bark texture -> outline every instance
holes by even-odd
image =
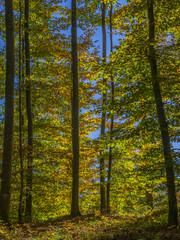
[[[0,218],[5,222],[9,224],[10,197],[11,195],[11,170],[12,164],[13,142],[13,137],[14,115],[14,76],[15,72],[14,59],[14,27],[13,4],[13,0],[5,0],[5,13],[6,35],[6,72],[5,95],[5,114],[4,137],[3,153],[2,170],[2,178],[0,198]]]
[[[147,0],[148,9],[149,31],[149,58],[151,69],[152,80],[153,90],[154,93],[157,112],[158,119],[162,138],[164,154],[166,172],[167,184],[168,195],[169,207],[168,224],[171,225],[178,225],[177,208],[177,204],[175,187],[174,174],[173,166],[173,162],[170,144],[170,139],[168,129],[168,125],[166,119],[161,93],[159,82],[157,66],[156,54],[154,45],[155,43],[155,26],[153,6],[154,2],[153,0]]]

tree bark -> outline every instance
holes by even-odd
[[[104,154],[104,150],[101,150],[100,153],[100,192],[101,208],[101,212],[102,214],[105,213],[106,209],[106,204],[105,185],[105,165]],[[102,31],[103,49],[103,50],[102,56],[104,64],[106,61],[106,28],[105,19],[106,9],[106,5],[103,1],[102,6]],[[102,108],[102,112],[101,131],[101,140],[104,141],[105,134],[105,130],[106,112],[106,94],[107,93],[103,92]],[[106,81],[106,80],[103,76],[103,84],[105,87]]]
[[[173,166],[173,162],[170,144],[170,139],[168,129],[168,124],[166,120],[161,93],[159,82],[157,66],[156,54],[154,45],[155,43],[155,27],[154,14],[153,7],[154,1],[152,0],[147,0],[148,9],[149,31],[149,58],[151,69],[152,80],[153,90],[155,98],[157,113],[160,129],[162,139],[164,154],[166,173],[167,184],[168,196],[169,207],[168,224],[171,225],[178,225],[177,208],[177,204],[175,186],[174,173]]]
[[[72,173],[72,195],[71,212],[71,216],[75,217],[76,216],[80,215],[79,206],[79,95],[78,97],[79,93],[78,87],[79,83],[78,78],[78,68],[77,47],[77,27],[76,6],[76,0],[72,0],[72,13],[71,17],[72,23],[72,44],[71,48],[72,62],[72,79],[73,83],[72,100],[72,142],[73,152]]]
[[[18,215],[19,223],[22,223],[22,214],[23,200],[24,182],[23,162],[22,147],[22,90],[21,86],[22,82],[22,35],[21,33],[22,29],[21,25],[22,13],[21,0],[19,0],[19,10],[20,14],[19,19],[19,154],[20,162],[21,180],[21,187],[20,191],[19,204]]]
[[[13,4],[13,0],[5,0],[5,14],[6,36],[6,74],[5,97],[5,114],[4,137],[3,153],[2,170],[2,181],[1,185],[0,204],[0,218],[5,222],[9,224],[10,197],[11,195],[11,171],[12,165],[13,143],[13,137],[14,115],[14,76],[15,72],[14,59],[14,27]]]
[[[26,210],[25,215],[27,223],[32,221],[32,188],[33,168],[33,129],[32,114],[31,95],[31,91],[30,72],[30,53],[29,34],[29,0],[25,0],[25,45],[26,65],[26,107],[28,123],[28,158],[27,175],[26,179],[27,183],[26,190]]]
[[[112,147],[110,147],[109,150],[109,157],[108,172],[107,189],[107,212],[110,213],[110,185],[111,177],[112,161]],[[113,46],[112,29],[112,13],[113,7],[111,3],[110,14],[110,51],[112,54],[113,50]],[[113,107],[114,99],[114,81],[112,71],[111,73],[111,104]],[[112,112],[111,116],[111,120],[110,133],[110,142],[112,141],[112,137],[114,121],[114,116]]]

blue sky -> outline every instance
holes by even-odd
[[[93,38],[94,41],[96,41],[98,40],[97,44],[99,47],[100,54],[102,54],[102,31],[101,27],[98,27],[96,32]],[[110,52],[110,40],[109,29],[107,26],[107,56],[109,56]],[[113,45],[118,45],[118,39],[120,39],[123,37],[120,35],[115,34],[117,35],[113,35]],[[68,0],[60,4],[61,5],[65,7],[65,6],[69,8],[70,10],[71,6],[71,0]],[[91,137],[94,138],[99,136],[100,132],[101,131],[97,131],[95,132],[90,134]],[[4,43],[1,38],[0,41],[0,50],[4,45]],[[173,147],[176,148],[180,148],[178,143],[173,143]],[[127,4],[125,0],[120,0],[122,1],[118,1],[123,5]],[[68,31],[65,32],[68,34],[70,34],[71,33],[71,29],[69,27]],[[78,30],[78,35],[79,37],[82,33],[82,31]],[[4,102],[2,101],[4,100],[0,100],[0,103]],[[0,7],[1,9],[1,5]]]

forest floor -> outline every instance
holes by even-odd
[[[7,227],[0,227],[0,239],[5,240],[27,239],[28,240],[39,240],[43,239],[50,240],[75,240],[73,239],[82,240],[180,240],[180,228],[169,227],[161,221],[157,220],[157,216],[147,216],[139,218],[131,216],[108,215],[100,216],[90,215],[73,218],[68,217],[70,216],[65,216],[54,220],[50,220],[42,222],[12,226],[10,231]]]

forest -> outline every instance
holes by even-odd
[[[0,0],[0,149],[0,239],[55,239],[154,240],[180,240],[180,231],[178,224],[180,205],[180,146],[180,97],[179,69],[180,63],[179,55],[180,37],[180,4],[177,0],[6,0]]]

